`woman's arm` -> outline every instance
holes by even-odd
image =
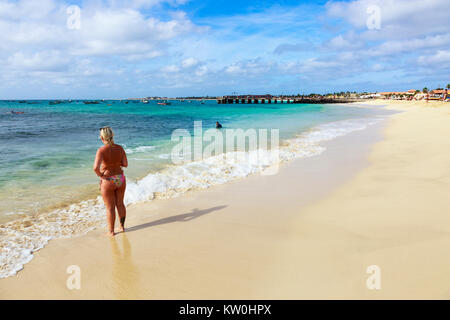
[[[97,152],[93,167],[94,172],[101,178],[103,175],[103,174],[100,170],[101,165],[102,161],[102,153],[99,148],[99,150]]]
[[[124,167],[128,167],[128,162],[126,154],[126,153],[122,148],[123,152],[122,162],[121,166]]]

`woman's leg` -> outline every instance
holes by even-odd
[[[125,231],[124,222],[125,224],[126,214],[126,208],[124,204],[124,198],[126,187],[126,181],[124,181],[121,187],[115,190],[115,193],[116,205],[120,221],[120,225],[119,229],[122,233],[123,232]]]
[[[115,190],[115,186],[113,182],[105,180],[103,180],[101,184],[101,192],[104,202],[106,209],[107,220],[108,228],[108,236],[114,236],[115,214],[116,201]]]

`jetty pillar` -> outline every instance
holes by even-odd
[[[241,103],[244,104],[245,104],[245,99],[241,99]]]
[[[247,99],[247,103],[250,104],[252,103],[252,99]]]
[[[261,103],[264,104],[265,104],[265,99],[261,99]]]

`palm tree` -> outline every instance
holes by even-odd
[[[428,88],[426,87],[424,87],[422,91],[424,93],[428,93]]]
[[[447,84],[446,88],[447,86],[447,89],[450,89],[450,84]]]

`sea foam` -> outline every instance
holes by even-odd
[[[137,146],[139,147],[131,148],[125,148],[125,152],[128,154],[130,154],[146,152],[153,150],[157,147],[154,146]]]
[[[331,140],[355,131],[362,130],[380,121],[382,117],[375,118],[353,119],[322,124],[292,139],[286,140],[280,148],[276,158],[269,150],[255,150],[247,152],[237,151],[230,153],[213,156],[202,160],[169,167],[159,172],[151,173],[139,181],[127,181],[127,188],[124,201],[127,206],[134,203],[156,199],[174,197],[189,191],[202,189],[240,179],[253,174],[260,174],[274,165],[300,158],[310,157],[322,153],[326,148],[319,143]],[[86,200],[62,209],[35,216],[29,216],[0,225],[0,278],[8,277],[16,274],[27,263],[33,258],[33,253],[44,247],[52,239],[65,238],[82,235],[96,228],[105,227],[105,207],[100,196],[95,199]],[[127,153],[143,152],[153,149],[153,146],[143,146],[128,150]]]

